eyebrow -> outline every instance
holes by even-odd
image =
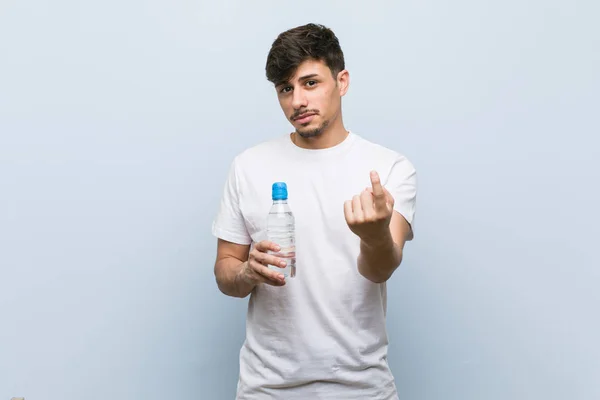
[[[320,75],[316,73],[312,73],[314,74],[310,74],[299,77],[298,80],[300,80],[300,81],[312,78],[317,77]],[[287,80],[283,80],[276,85],[277,87],[286,84],[287,84],[290,82]]]
[[[299,80],[305,80],[310,78],[317,77],[318,75],[317,73],[313,73],[313,74],[306,75],[299,78]]]

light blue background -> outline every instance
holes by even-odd
[[[216,240],[209,234],[229,163],[240,150],[290,130],[264,74],[264,62],[272,40],[285,29],[312,21],[332,26],[340,39],[351,75],[351,88],[343,104],[347,128],[407,155],[416,166],[420,180],[415,241],[407,246],[405,262],[389,284],[390,361],[402,399],[600,399],[600,264],[595,253],[599,237],[600,32],[597,1],[419,1],[360,3],[341,1],[317,2],[83,1],[0,1],[0,400],[23,395],[27,400],[186,399],[234,399],[239,349],[243,339],[246,300],[227,298],[218,291],[213,274]]]

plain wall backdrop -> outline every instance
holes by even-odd
[[[429,1],[375,2],[322,1],[288,2],[113,0],[89,2],[76,1],[4,0],[0,2],[0,400],[22,395],[28,400],[184,399],[217,400],[234,398],[247,300],[228,298],[218,291],[213,274],[216,240],[209,234],[230,162],[240,150],[291,130],[263,73],[268,47],[280,31],[309,22],[324,23],[336,32],[345,53],[352,84],[343,104],[346,126],[360,135],[404,153],[417,167],[419,183],[415,240],[407,245],[405,261],[389,283],[388,325],[391,343],[389,359],[402,400],[600,399],[600,263],[596,254],[600,233],[599,222],[600,7],[595,1]]]

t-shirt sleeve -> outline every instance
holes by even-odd
[[[238,244],[247,245],[251,244],[251,238],[247,230],[243,216],[239,206],[239,194],[238,177],[236,160],[234,160],[230,167],[221,198],[217,214],[212,225],[212,231],[213,235],[221,239]]]
[[[411,231],[408,240],[412,240],[414,235],[414,225],[416,204],[417,186],[417,177],[416,170],[412,163],[404,156],[398,156],[391,168],[385,187],[391,194],[394,198],[394,210],[401,214],[407,221],[411,227]]]

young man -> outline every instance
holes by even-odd
[[[293,399],[377,400],[397,399],[394,379],[387,362],[386,303],[386,282],[401,263],[405,241],[411,240],[416,196],[416,174],[413,165],[401,154],[373,143],[346,129],[342,119],[341,99],[348,90],[349,76],[338,40],[330,29],[312,23],[281,33],[272,45],[266,64],[267,79],[274,84],[281,108],[295,130],[248,149],[235,157],[231,166],[218,213],[213,224],[213,233],[218,239],[217,255],[214,269],[218,287],[225,295],[249,298],[246,338],[240,353],[240,372],[237,393],[238,400]],[[285,265],[267,251],[277,249],[277,244],[266,241],[267,215],[272,204],[271,185],[281,181],[286,182],[289,192],[289,204],[296,220],[296,276],[288,279],[265,265]]]

